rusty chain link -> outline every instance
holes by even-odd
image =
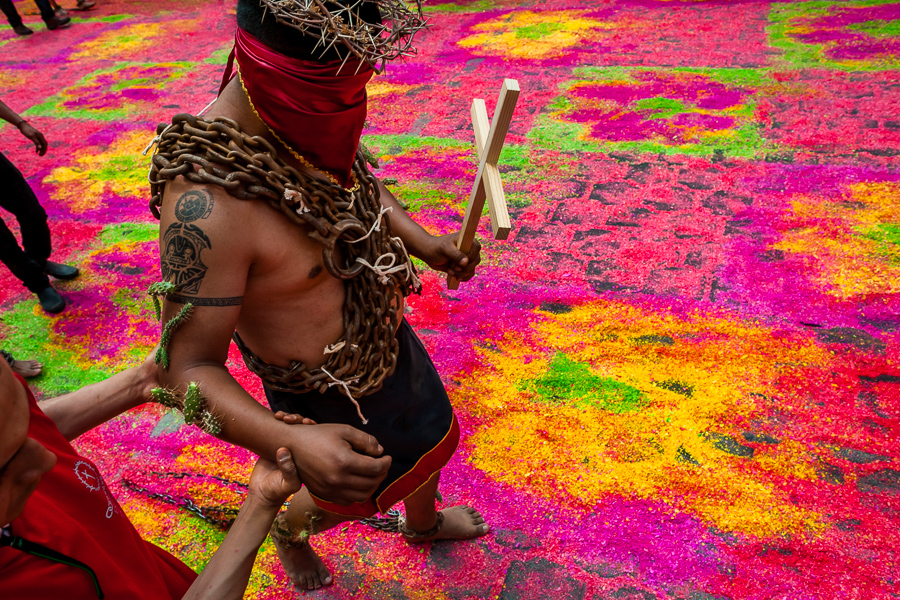
[[[155,492],[127,478],[123,478],[121,481],[124,488],[154,500],[158,500],[171,505],[187,510],[206,522],[227,530],[234,521],[240,509],[224,505],[206,506],[197,504],[191,497],[177,496],[163,492]],[[248,485],[242,482],[211,475],[180,472],[170,472],[166,473],[151,471],[150,474],[165,478],[183,479],[188,478],[201,478],[215,480],[227,485],[233,485],[238,488],[235,492],[242,495],[246,494]]]
[[[121,480],[124,488],[153,500],[157,500],[162,502],[185,510],[193,514],[202,520],[225,530],[229,529],[239,512],[239,508],[222,505],[216,505],[210,506],[199,504],[192,498],[184,496],[178,496],[164,492],[155,492],[127,478]],[[390,509],[382,517],[376,516],[360,519],[360,523],[380,531],[395,533],[400,532],[400,518],[402,514],[398,509]],[[242,482],[211,475],[177,472],[164,473],[151,471],[150,474],[163,478],[167,477],[175,479],[194,478],[203,478],[215,480],[227,485],[235,485],[237,494],[246,494],[248,485]],[[291,502],[285,501],[284,506],[289,506]]]
[[[355,399],[380,389],[385,377],[394,371],[399,346],[395,336],[404,298],[421,287],[410,259],[400,239],[391,236],[389,216],[383,213],[378,186],[359,151],[352,169],[361,184],[358,190],[352,191],[302,172],[283,162],[272,145],[261,137],[245,135],[235,121],[221,117],[209,121],[187,114],[177,114],[170,125],[162,124],[157,129],[156,150],[152,157],[149,179],[151,188],[150,210],[158,220],[167,181],[182,176],[193,182],[220,186],[232,196],[242,200],[263,199],[298,225],[310,227],[309,237],[323,246],[323,262],[329,273],[345,282],[346,294],[343,310],[344,336],[333,345],[337,350],[329,355],[323,367],[310,370],[301,362],[293,362],[288,369],[264,362],[247,347],[235,331],[234,338],[247,366],[272,389],[294,393],[316,390],[323,392],[336,382]],[[379,272],[363,263],[376,266],[379,257],[392,254],[409,268],[404,272]],[[375,230],[379,217],[386,225]]]

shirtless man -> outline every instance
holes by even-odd
[[[228,373],[225,364],[233,332],[238,332],[245,353],[282,369],[301,362],[308,370],[322,369],[328,357],[322,352],[345,335],[343,307],[348,286],[323,264],[323,246],[309,238],[314,230],[260,199],[240,200],[218,185],[188,180],[182,175],[167,178],[161,196],[160,246],[162,278],[178,287],[164,303],[164,324],[191,302],[191,314],[173,333],[168,345],[169,368],[159,371],[163,385],[183,391],[188,382],[197,382],[208,400],[208,409],[222,423],[220,437],[272,460],[279,447],[289,448],[305,486],[293,500],[285,518],[273,527],[273,537],[288,575],[297,587],[313,589],[332,583],[331,574],[308,544],[308,536],[350,519],[367,517],[403,499],[407,515],[400,531],[411,541],[473,538],[489,531],[478,512],[464,505],[436,512],[435,495],[440,471],[455,450],[459,434],[456,419],[433,365],[410,327],[402,321],[402,304],[395,329],[399,345],[396,372],[385,379],[381,391],[348,400],[347,386],[336,377],[325,393],[288,394],[263,377],[271,408],[296,415],[279,419],[253,399]],[[292,30],[265,19],[257,0],[239,0],[235,56],[240,75],[232,77],[203,118],[207,122],[223,116],[237,123],[244,134],[267,140],[286,164],[310,176],[347,185],[353,181],[296,158],[313,154],[324,139],[297,139],[297,130],[316,126],[315,119],[302,125],[263,121],[272,94],[286,88],[285,103],[307,93],[302,85],[291,90],[291,75],[320,68],[309,53],[312,43]],[[463,281],[470,279],[480,259],[477,242],[468,256],[455,247],[456,234],[433,236],[411,220],[383,184],[377,182],[381,205],[390,210],[384,220],[410,253]],[[352,161],[363,122],[355,112],[356,138],[332,141],[349,146]],[[362,87],[347,96],[362,98],[364,120],[364,85],[372,73],[363,69]],[[336,58],[335,70],[343,57],[333,48],[323,61]],[[353,86],[354,65],[351,61],[346,85]],[[271,81],[260,74],[278,64]],[[337,85],[333,72],[322,85]],[[321,109],[325,120],[338,109]],[[293,134],[290,147],[281,141]],[[295,214],[307,212],[301,202]]]

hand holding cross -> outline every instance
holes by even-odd
[[[511,226],[508,211],[497,162],[505,140],[520,90],[517,81],[512,79],[504,79],[493,118],[489,123],[484,99],[473,99],[471,114],[479,159],[479,167],[471,193],[460,233],[457,239],[457,246],[463,253],[468,253],[473,243],[485,202],[487,200],[494,238],[500,240],[507,239]],[[451,275],[447,275],[447,284],[449,289],[458,289],[459,281]]]

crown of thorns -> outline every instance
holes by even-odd
[[[415,0],[415,4],[408,4],[402,0],[366,0],[367,4],[376,4],[382,18],[382,25],[369,23],[359,17],[359,9],[365,0],[350,0],[343,4],[328,1],[328,6],[321,0],[260,0],[260,4],[280,23],[298,30],[305,35],[320,38],[313,53],[321,49],[322,55],[335,45],[343,46],[348,52],[343,63],[353,56],[366,63],[379,73],[383,70],[386,62],[402,56],[411,56],[417,53],[411,42],[414,35],[427,26],[427,19],[422,15],[421,0]]]

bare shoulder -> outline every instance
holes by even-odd
[[[237,217],[247,212],[251,203],[239,200],[231,196],[222,188],[212,184],[194,183],[180,176],[167,184],[160,209],[161,215],[161,223],[173,219],[182,222],[206,221],[208,226],[218,223],[224,224],[228,219]]]
[[[160,261],[163,280],[176,284],[180,294],[197,295],[214,296],[224,293],[234,293],[246,281],[246,273],[253,261],[255,232],[252,203],[244,202],[232,197],[223,189],[214,185],[192,183],[181,177],[167,184],[161,209],[160,230]]]

